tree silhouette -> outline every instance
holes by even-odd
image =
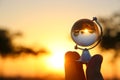
[[[32,54],[37,55],[39,53],[47,53],[46,49],[43,49],[43,48],[37,51],[35,51],[32,49],[28,47],[22,46],[21,45],[17,46],[14,44],[13,43],[13,39],[17,37],[22,35],[22,34],[18,32],[11,35],[9,31],[5,29],[0,29],[0,55],[2,55],[4,57],[8,55],[18,55],[24,52],[24,53],[28,54]]]
[[[104,29],[104,33],[103,38],[100,44],[100,48],[103,50],[108,50],[112,49],[116,52],[114,54],[113,52],[113,57],[111,61],[112,65],[113,64],[112,68],[114,73],[114,77],[111,79],[109,80],[119,80],[116,75],[118,75],[115,73],[119,70],[117,70],[115,62],[117,59],[118,58],[120,57],[120,12],[118,12],[109,17],[105,18],[99,18],[99,20],[102,24]]]
[[[13,52],[14,46],[13,48],[12,41],[12,40],[10,36],[8,31],[6,30],[1,29],[0,32],[0,53],[5,54],[7,54]]]
[[[114,59],[120,56],[120,51],[119,53],[120,45],[120,12],[114,14],[108,18],[100,18],[99,20],[102,24],[104,29],[104,33],[103,38],[100,45],[101,49],[105,50],[114,49],[115,51],[115,53],[113,59]]]

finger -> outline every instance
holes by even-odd
[[[80,61],[75,61],[77,60],[81,57],[80,56],[77,52],[75,52],[70,51],[66,53],[65,56],[65,80],[85,80],[85,77],[83,69],[82,63],[78,62]]]
[[[87,79],[88,80],[103,80],[103,77],[100,71],[102,62],[103,61],[103,57],[102,56],[97,54],[98,55],[94,55],[91,59],[87,65],[87,70],[86,71],[87,77],[86,75]]]

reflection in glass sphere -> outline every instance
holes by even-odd
[[[96,42],[100,37],[100,32],[98,27],[92,20],[86,19],[82,19],[78,21],[73,25],[71,32],[72,40],[73,38],[74,42],[80,46],[85,46],[83,47],[88,46],[89,46]]]

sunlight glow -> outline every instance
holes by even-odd
[[[53,46],[52,54],[51,55],[48,59],[48,63],[47,64],[53,69],[57,71],[59,71],[63,70],[64,66],[64,52],[65,54],[64,49],[60,49],[59,46],[57,49]]]
[[[89,30],[88,29],[85,29],[81,30],[81,33],[89,34]]]
[[[86,33],[89,33],[89,30],[88,29],[84,29],[85,34]]]
[[[58,39],[60,40],[55,39],[57,40],[52,40],[51,43],[52,44],[48,44],[50,51],[51,49],[51,54],[48,56],[46,64],[48,66],[49,64],[49,67],[55,71],[59,71],[57,72],[61,71],[60,72],[64,70],[64,57],[65,53],[67,50],[67,44],[64,40],[60,39],[62,40]],[[60,43],[59,44],[59,42],[60,42]]]
[[[2,58],[0,54],[0,77],[4,76],[7,77],[19,77],[17,78],[26,77],[46,77],[51,77],[51,75],[55,75],[59,74],[63,77],[65,73],[64,72],[64,56],[65,52],[70,51],[75,51],[74,48],[75,43],[74,43],[70,37],[70,31],[72,26],[75,21],[82,18],[86,18],[91,19],[91,17],[96,16],[106,16],[110,15],[120,7],[119,3],[120,0],[112,0],[108,2],[107,0],[102,1],[102,0],[97,1],[91,0],[69,0],[69,4],[67,0],[16,0],[11,0],[13,1],[7,0],[0,0],[0,12],[1,10],[0,17],[0,27],[4,29],[10,30],[12,36],[12,33],[19,32],[19,31],[23,33],[23,37],[21,37],[13,41],[12,42],[17,45],[26,46],[33,48],[36,50],[40,47],[40,48],[44,48],[49,51],[50,49],[50,54],[48,51],[48,54],[40,53],[37,55],[33,55],[29,54],[23,55],[25,53],[14,58],[9,57],[3,58]],[[101,68],[104,75],[107,75],[112,76],[112,67],[109,63],[105,63],[105,61],[102,68]],[[87,35],[94,33],[94,31],[84,27],[84,28],[80,34]],[[92,50],[90,50],[91,55],[97,54],[98,50],[95,48]],[[107,54],[104,61],[111,59],[112,58],[107,56],[110,54]],[[78,35],[79,31],[76,31],[75,35]],[[82,51],[78,50],[81,56]],[[120,69],[119,67],[119,71],[117,71],[120,76]],[[103,10],[103,9],[108,11],[104,12]],[[114,53],[109,51],[108,51],[110,53]],[[119,62],[117,62],[119,65],[120,66]]]
[[[55,54],[54,55],[50,55],[52,56],[48,58],[48,62],[47,65],[50,65],[48,66],[55,70],[59,70],[58,71],[62,69],[63,69],[64,65],[64,59],[63,55]]]

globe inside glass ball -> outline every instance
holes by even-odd
[[[85,46],[89,46],[93,44],[98,40],[99,40],[100,36],[100,32],[99,28],[92,20],[86,19],[81,19],[76,22],[75,23],[72,28],[71,31],[71,36],[73,40],[77,45],[85,47]]]

